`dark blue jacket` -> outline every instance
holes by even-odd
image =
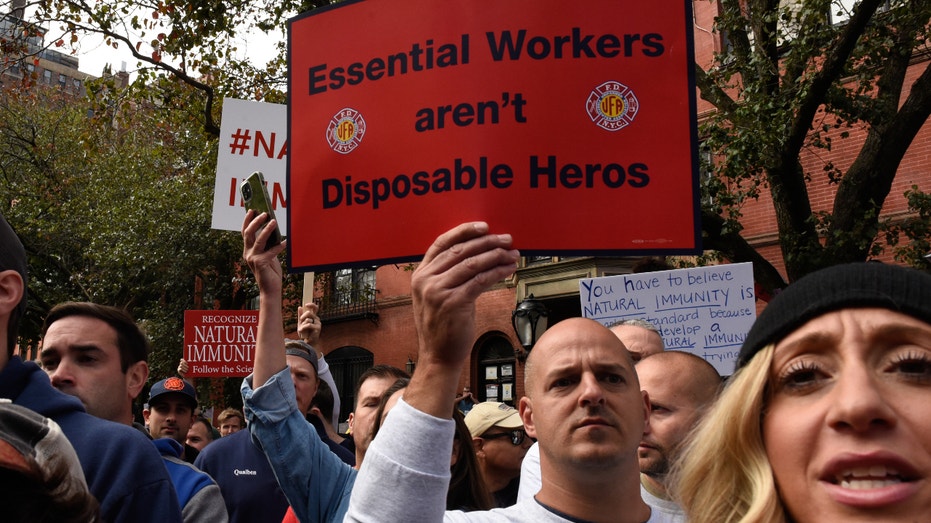
[[[230,523],[281,523],[289,504],[276,479],[266,456],[252,441],[249,430],[245,429],[217,440],[204,447],[193,465],[212,476],[219,486],[226,504]],[[321,422],[313,416],[320,437],[343,461],[352,466],[355,460],[353,455],[328,438]]]
[[[226,504],[230,523],[281,523],[288,506],[288,502],[278,484],[264,453],[253,444],[248,430],[244,429],[214,441],[205,447],[195,461],[194,465],[211,476],[219,486]]]
[[[53,388],[47,375],[33,362],[24,362],[14,356],[0,373],[0,398],[6,398],[53,420],[58,424],[74,448],[82,466],[89,489],[99,501],[101,518],[109,523],[130,522],[181,522],[182,518],[178,500],[167,471],[158,452],[148,439],[131,427],[104,420],[87,414],[79,399],[61,392]]]

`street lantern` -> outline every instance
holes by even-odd
[[[524,349],[529,352],[539,338],[547,328],[548,320],[548,312],[542,301],[534,298],[533,294],[531,294],[522,301],[512,313],[512,321],[513,327],[520,342]]]
[[[416,366],[416,362],[413,361],[409,355],[407,362],[405,364],[406,369],[408,374],[411,375],[414,373]]]

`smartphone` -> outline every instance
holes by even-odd
[[[240,190],[246,209],[253,209],[259,214],[264,212],[268,214],[268,221],[275,219],[275,215],[267,189],[263,174],[257,170],[247,177],[247,178],[240,186]],[[266,250],[282,242],[282,236],[277,225],[266,245]]]

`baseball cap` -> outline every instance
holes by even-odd
[[[189,383],[177,377],[172,377],[158,382],[151,387],[148,402],[149,406],[158,398],[165,395],[174,393],[183,395],[190,400],[193,409],[197,407],[198,402],[195,388]]]
[[[318,361],[316,349],[309,344],[301,340],[286,339],[285,342],[286,355],[297,356],[309,362],[313,367],[315,372],[319,372],[318,365]]]
[[[478,437],[494,426],[509,430],[522,428],[523,424],[522,420],[517,409],[504,403],[496,402],[483,402],[475,405],[465,417],[465,422],[473,438]]]

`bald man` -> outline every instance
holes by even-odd
[[[721,378],[713,366],[703,359],[693,354],[679,351],[669,351],[656,354],[637,363],[636,370],[642,389],[648,393],[651,408],[649,422],[644,431],[638,450],[642,498],[653,510],[667,515],[666,520],[683,523],[687,520],[681,508],[669,498],[667,479],[670,467],[687,436],[716,398],[721,386]]]
[[[645,319],[624,319],[608,325],[608,329],[621,341],[635,363],[664,351],[664,342],[656,327]],[[542,482],[540,464],[540,447],[534,443],[525,455],[521,468],[521,480],[518,492],[518,501],[531,498],[539,491]]]
[[[482,292],[514,272],[519,253],[510,249],[511,235],[490,234],[486,223],[474,223],[458,226],[437,238],[412,276],[412,299],[419,344],[417,372],[369,448],[355,484],[346,521],[483,521],[537,522],[607,521],[624,523],[663,522],[640,498],[637,448],[648,419],[650,404],[640,388],[631,358],[615,335],[596,321],[574,317],[552,326],[539,340],[525,365],[525,395],[518,404],[526,432],[540,442],[543,485],[536,497],[506,508],[487,512],[444,512],[454,428],[450,409],[457,392],[458,377],[469,360],[475,340],[475,301]]]
[[[640,319],[624,319],[607,326],[623,343],[635,362],[656,354],[663,352],[665,348],[663,339],[658,330],[653,324],[646,320]]]

